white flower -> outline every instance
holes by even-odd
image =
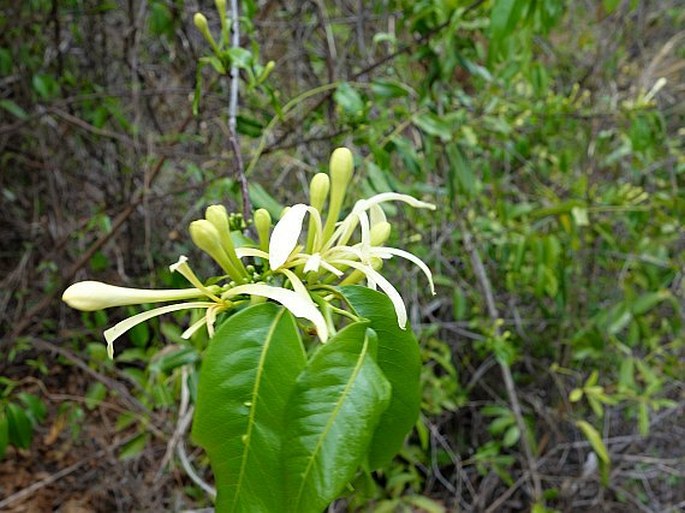
[[[319,209],[301,203],[290,207],[275,226],[271,234],[268,253],[252,249],[237,250],[238,257],[255,256],[268,260],[272,272],[285,274],[291,282],[294,289],[304,288],[299,279],[290,269],[302,266],[304,272],[318,272],[323,269],[338,277],[343,276],[345,270],[350,268],[359,272],[366,278],[368,286],[372,288],[378,287],[387,294],[394,306],[399,326],[404,330],[407,319],[406,307],[396,288],[374,268],[374,262],[397,256],[411,261],[425,274],[430,284],[431,292],[435,294],[431,271],[423,261],[407,251],[382,245],[389,235],[390,229],[380,204],[391,201],[400,201],[416,208],[436,209],[434,205],[419,200],[411,196],[388,191],[357,202],[349,215],[339,223],[331,235],[326,239]],[[306,214],[312,216],[310,226],[314,231],[311,253],[304,252],[304,246],[298,245]],[[360,242],[352,245],[348,244],[358,225],[361,229]]]

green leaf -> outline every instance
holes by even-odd
[[[226,511],[252,513],[281,511],[284,503],[282,459],[281,455],[282,437],[287,428],[285,420],[286,404],[298,376],[306,364],[306,355],[294,320],[288,311],[271,303],[263,303],[248,308],[229,318],[216,333],[203,357],[193,429],[193,438],[207,452],[215,477],[218,492],[216,506],[217,513]]]
[[[32,84],[34,89],[44,100],[48,100],[58,95],[60,91],[60,86],[53,76],[45,74],[35,74],[32,79]]]
[[[249,192],[249,196],[256,208],[265,208],[269,213],[273,219],[279,219],[283,210],[283,206],[277,201],[259,184],[255,182],[251,182],[248,186]]]
[[[374,80],[371,84],[371,89],[375,96],[382,98],[397,98],[407,96],[409,93],[409,89],[398,82],[390,80]]]
[[[6,413],[8,421],[9,441],[14,445],[20,448],[25,449],[29,448],[32,440],[32,426],[29,418],[21,407],[13,403],[9,403],[6,408]]]
[[[138,455],[144,450],[149,438],[149,433],[145,432],[139,434],[129,441],[123,445],[119,453],[119,459],[123,461],[133,458]]]
[[[602,462],[609,465],[610,461],[609,454],[600,434],[591,424],[583,420],[576,421],[576,425],[583,433],[589,442],[594,451]]]
[[[85,396],[85,405],[88,410],[92,410],[96,408],[105,398],[107,394],[107,389],[103,383],[99,382],[94,382],[89,388]]]
[[[362,97],[356,90],[351,87],[349,83],[344,82],[339,85],[333,96],[336,103],[341,107],[343,111],[350,115],[355,117],[359,116],[363,113],[364,105]]]
[[[453,131],[451,125],[442,118],[432,113],[424,113],[414,118],[414,124],[424,132],[429,135],[439,137],[444,142],[450,141],[453,135]]]
[[[8,420],[6,415],[4,411],[0,411],[0,460],[3,459],[6,452],[7,447],[9,444],[9,431]]]
[[[45,418],[47,414],[47,408],[40,398],[32,394],[22,392],[17,395],[20,400],[26,407],[26,412],[33,424],[41,423]]]
[[[350,324],[317,350],[298,379],[287,408],[288,416],[284,446],[286,499],[282,506],[271,511],[285,511],[295,513],[318,513],[341,493],[365,459],[371,439],[380,419],[390,400],[391,388],[372,356],[377,342],[375,333],[368,329],[367,321]]]
[[[246,69],[253,64],[253,57],[251,52],[245,48],[239,47],[231,48],[226,51],[231,63],[239,68]]]
[[[374,435],[369,453],[369,465],[373,469],[386,465],[402,447],[405,438],[417,421],[419,413],[421,396],[420,387],[421,358],[418,344],[409,325],[405,330],[399,328],[392,303],[386,295],[363,286],[346,286],[339,288],[357,314],[369,320],[370,326],[378,335],[378,349],[376,362],[392,387],[392,397],[389,405],[381,417],[378,427]]]
[[[2,99],[0,102],[0,108],[4,109],[17,118],[21,120],[25,120],[29,117],[25,110],[13,101],[8,99]]]
[[[174,369],[186,365],[193,364],[200,359],[200,355],[194,347],[182,347],[169,353],[159,354],[150,365],[151,371],[160,371],[166,373],[168,373]]]

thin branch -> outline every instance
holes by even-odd
[[[237,131],[237,116],[239,84],[239,70],[237,64],[233,63],[230,70],[231,85],[230,89],[228,126],[229,130],[229,142],[235,157],[235,170],[241,187],[243,216],[246,219],[250,218],[252,209],[249,197],[249,192]],[[240,31],[239,8],[237,0],[231,0],[231,9],[232,31],[231,48],[236,49],[240,47]]]

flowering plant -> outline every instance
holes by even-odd
[[[218,264],[224,274],[206,282],[199,279],[183,255],[169,269],[182,275],[192,287],[173,290],[149,290],[124,288],[93,281],[78,282],[65,290],[63,300],[72,307],[86,311],[124,305],[180,301],[132,315],[104,332],[111,358],[114,353],[114,341],[134,326],[158,315],[186,309],[203,309],[206,314],[187,328],[182,335],[186,339],[205,326],[211,339],[203,357],[192,434],[209,456],[217,486],[216,512],[318,512],[341,493],[360,468],[370,471],[385,465],[399,449],[418,416],[420,363],[417,342],[407,326],[406,307],[397,289],[380,273],[384,261],[396,255],[415,263],[426,276],[434,294],[431,271],[419,258],[403,250],[384,245],[392,231],[381,205],[394,200],[420,209],[436,207],[407,195],[388,192],[357,201],[345,218],[339,219],[353,171],[353,156],[347,148],[337,148],[331,156],[330,175],[321,172],[311,179],[309,203],[290,206],[274,226],[266,209],[254,213],[255,240],[235,237],[226,208],[217,204],[209,207],[204,217],[189,226],[192,241]],[[315,335],[323,344],[307,351],[301,334]],[[308,214],[308,230],[302,232]]]

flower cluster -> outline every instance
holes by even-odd
[[[85,311],[92,311],[115,306],[176,301],[182,302],[154,308],[125,319],[104,332],[110,358],[113,354],[113,342],[129,329],[158,315],[188,309],[204,309],[205,315],[186,329],[182,336],[187,339],[204,326],[212,337],[217,315],[251,301],[271,300],[281,304],[297,317],[306,319],[312,323],[320,340],[324,343],[334,326],[321,312],[325,301],[320,292],[329,291],[332,284],[354,284],[364,279],[370,288],[380,288],[391,300],[395,309],[399,326],[404,329],[407,319],[406,307],[398,291],[380,272],[384,260],[397,256],[409,260],[418,266],[428,279],[432,293],[435,293],[431,272],[425,263],[409,252],[384,245],[392,230],[380,205],[386,202],[402,202],[416,208],[436,209],[434,205],[420,201],[411,196],[390,192],[357,201],[347,216],[339,219],[353,171],[353,156],[347,148],[338,148],[333,152],[330,162],[330,175],[318,172],[311,181],[309,204],[296,204],[286,209],[274,227],[269,213],[262,209],[256,210],[253,221],[259,240],[252,243],[236,245],[231,232],[228,213],[223,206],[213,205],[206,210],[205,218],[191,223],[189,230],[193,242],[219,265],[226,275],[206,286],[192,270],[185,255],[170,267],[171,271],[180,273],[193,287],[183,289],[153,290],[125,288],[94,281],[85,281],[70,285],[61,298],[71,307]],[[306,215],[310,218],[306,236],[302,234]],[[352,242],[358,227],[360,232],[356,242]]]

